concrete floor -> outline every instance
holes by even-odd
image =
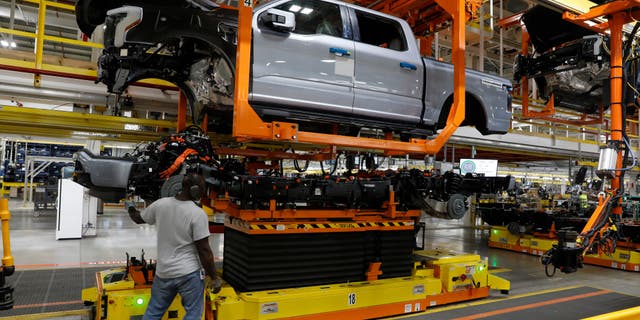
[[[139,256],[143,249],[146,257],[155,259],[157,255],[156,246],[156,232],[155,227],[144,224],[138,225],[131,221],[129,217],[123,209],[106,209],[104,214],[98,216],[97,231],[97,236],[80,239],[61,240],[55,241],[56,211],[40,211],[36,216],[32,210],[11,209],[12,218],[10,222],[11,232],[12,251],[17,268],[75,267],[125,263],[127,251],[130,255]],[[222,235],[215,234],[210,237],[210,243],[216,257],[221,257],[223,241]]]
[[[55,211],[42,212],[36,216],[33,211],[12,209],[11,232],[12,250],[17,270],[49,268],[93,267],[97,265],[120,264],[124,263],[126,252],[137,256],[143,248],[147,258],[156,258],[156,235],[154,226],[134,224],[123,209],[113,208],[98,217],[97,237],[74,240],[55,240]],[[579,285],[601,288],[640,297],[639,273],[626,272],[588,265],[577,273],[567,275],[558,273],[554,278],[547,278],[538,257],[487,247],[488,230],[478,230],[462,227],[460,223],[436,219],[427,219],[426,248],[446,248],[464,252],[475,253],[488,258],[490,267],[511,269],[500,274],[511,281],[512,290],[509,295],[517,295],[541,290]],[[215,234],[209,238],[217,260],[222,257],[223,235]],[[498,292],[493,292],[489,299],[501,299],[505,297]],[[81,319],[77,316],[55,319]],[[0,310],[0,320],[4,316]],[[12,202],[10,208],[17,204]],[[422,234],[418,238],[419,245]]]

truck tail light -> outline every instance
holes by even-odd
[[[504,86],[508,93],[507,98],[507,107],[509,112],[512,112],[512,94],[513,88],[510,86],[506,86],[506,85]]]

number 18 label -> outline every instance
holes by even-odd
[[[356,294],[354,293],[350,293],[348,296],[348,305],[355,305],[356,303]]]

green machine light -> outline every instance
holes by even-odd
[[[145,301],[141,298],[137,298],[136,303],[138,305],[142,305],[144,302]]]
[[[478,264],[476,268],[479,273],[484,271],[486,267],[485,266],[484,264]]]

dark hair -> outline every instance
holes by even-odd
[[[184,177],[182,181],[182,189],[185,190],[189,189],[191,186],[195,185],[199,185],[204,182],[203,177],[200,175],[196,173],[187,173]]]

